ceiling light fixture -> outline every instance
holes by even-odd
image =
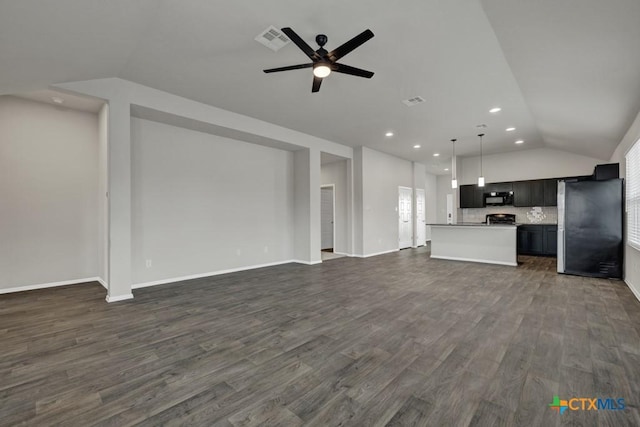
[[[319,62],[313,65],[313,75],[319,78],[324,78],[328,76],[331,72],[331,68],[325,63],[321,62]]]
[[[386,132],[385,135],[386,137],[390,137],[394,136],[394,133],[390,131]]]
[[[497,113],[501,111],[501,108],[499,107],[495,107],[491,109],[488,111],[491,113]]]
[[[516,128],[514,127],[508,127],[510,128],[506,128],[507,133],[508,132],[515,131]]]
[[[515,141],[515,144],[522,144],[525,142],[522,140],[519,140]]]
[[[51,98],[52,101],[57,104],[62,104],[64,103],[64,99],[60,97],[55,96]]]
[[[477,134],[480,139],[480,174],[478,180],[478,187],[484,187],[485,183],[485,179],[483,175],[482,166],[482,139],[484,135],[485,134]]]
[[[449,168],[444,168],[444,171],[449,171]]]
[[[421,147],[421,145],[417,144],[412,147],[416,149],[422,148]]]
[[[456,177],[456,164],[455,145],[456,139],[451,139],[452,145],[452,173],[451,188],[454,189],[458,188],[458,183]]]
[[[433,156],[436,157],[440,156],[440,154],[438,153],[434,153]]]

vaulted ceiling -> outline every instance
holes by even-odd
[[[119,77],[350,146],[365,146],[426,164],[431,172],[440,173],[448,166],[452,138],[458,138],[456,149],[460,155],[477,155],[479,124],[486,124],[484,144],[485,153],[552,147],[607,161],[640,109],[640,0],[422,0],[382,1],[363,0],[308,2],[289,0],[256,1],[252,0],[109,0],[0,0],[0,94],[15,94],[44,89],[54,83],[112,77]],[[262,69],[307,62],[307,58],[292,42],[275,53],[253,39],[271,24],[277,28],[290,26],[314,48],[316,34],[327,34],[329,51],[369,27],[376,36],[342,59],[344,63],[376,72],[371,80],[334,73],[325,80],[320,92],[311,94],[311,69],[265,74]],[[426,101],[409,108],[400,101],[419,95]],[[488,113],[493,106],[503,108],[499,113]]]

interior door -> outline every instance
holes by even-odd
[[[412,215],[412,189],[405,187],[399,187],[399,201],[398,205],[399,221],[399,249],[407,248],[412,246],[413,228]]]
[[[425,189],[416,189],[416,222],[417,220],[416,229],[416,246],[422,246],[426,244],[426,225],[425,202]]]
[[[333,250],[334,246],[334,189],[331,185],[326,187],[321,187],[321,250]]]

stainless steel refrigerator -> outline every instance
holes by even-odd
[[[558,181],[558,242],[557,269],[559,273],[608,278],[621,278],[623,266],[623,179],[612,179],[603,181]]]

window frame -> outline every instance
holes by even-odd
[[[625,192],[626,238],[627,244],[640,251],[640,139],[638,139],[625,154],[625,164],[626,168],[625,179]]]

